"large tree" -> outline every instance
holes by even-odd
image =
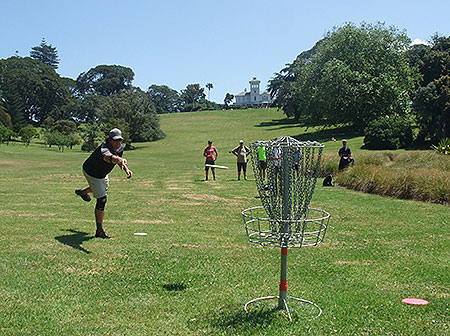
[[[70,95],[68,90],[63,84],[60,77],[51,66],[45,64],[38,60],[27,57],[23,58],[17,57],[12,57],[0,60],[0,90],[3,91],[3,96],[7,110],[13,103],[14,97],[18,97],[23,108],[22,112],[23,116],[27,122],[39,125],[46,118],[56,109],[64,105],[68,102]],[[20,120],[21,116],[17,116],[16,120]]]
[[[43,38],[40,45],[38,46],[33,47],[31,51],[30,52],[30,57],[37,60],[41,61],[43,63],[52,67],[56,70],[57,69],[59,65],[59,61],[57,49],[50,44],[47,44],[45,38]]]
[[[423,79],[415,97],[413,105],[420,130],[418,137],[419,141],[423,141],[428,137],[435,143],[446,137],[450,137],[450,40],[450,36],[446,37],[441,37],[435,36],[433,39],[433,47],[427,51],[419,63]]]
[[[165,85],[154,85],[149,86],[147,93],[150,99],[155,106],[157,114],[167,113],[171,113],[178,112],[180,108],[180,96],[177,91],[172,89]]]
[[[196,109],[195,105],[200,102],[201,99],[207,97],[204,93],[204,88],[201,88],[199,84],[188,84],[185,89],[181,91],[181,96],[180,98],[182,102],[184,111],[189,111],[196,110]]]
[[[80,74],[77,79],[77,89],[80,96],[89,93],[93,93],[98,95],[109,96],[121,92],[121,91],[131,87],[132,82],[134,78],[134,73],[132,69],[127,67],[115,65],[100,65]]]
[[[410,40],[405,33],[393,27],[386,27],[380,23],[373,25],[364,23],[359,27],[349,23],[328,33],[324,39],[318,42],[314,48],[299,55],[296,60],[273,79],[270,85],[271,93],[277,97],[276,102],[281,101],[286,114],[304,120],[310,124],[333,125],[346,123],[353,125],[358,130],[363,130],[370,121],[385,115],[405,115],[409,112],[410,98],[417,76],[408,64],[404,51],[409,47]]]
[[[115,126],[110,123],[115,120],[116,128],[119,122],[123,127],[129,130],[128,138],[133,142],[148,141],[153,141],[164,137],[164,133],[160,130],[159,118],[153,104],[149,99],[147,94],[143,91],[137,88],[132,88],[110,96],[105,99],[102,105],[102,114],[101,121],[108,125]]]

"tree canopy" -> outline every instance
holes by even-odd
[[[47,44],[46,40],[43,38],[40,45],[38,46],[33,47],[31,51],[30,52],[30,57],[37,60],[41,61],[43,63],[52,67],[56,70],[57,69],[59,65],[59,61],[57,49],[50,44]]]
[[[134,73],[132,69],[127,67],[115,65],[100,65],[80,74],[76,80],[77,90],[80,95],[84,95],[88,93],[91,93],[99,95],[108,96],[118,93],[127,88],[131,88],[131,84],[134,78]]]
[[[178,112],[180,108],[180,96],[177,91],[172,89],[165,85],[154,85],[149,86],[147,93],[150,100],[154,103],[157,114],[167,113],[171,113]]]
[[[286,114],[311,125],[335,125],[347,123],[362,131],[370,121],[384,115],[406,115],[409,110],[410,95],[413,90],[417,75],[409,65],[404,53],[411,41],[405,34],[394,27],[386,27],[380,23],[373,25],[364,23],[359,27],[349,23],[330,32],[311,49],[300,54],[293,63],[275,75],[269,85],[269,90]]]
[[[11,57],[9,58],[0,60],[0,88],[3,92],[3,99],[5,100],[7,112],[10,113],[13,124],[24,119],[29,123],[37,124],[38,125],[57,108],[67,104],[70,96],[68,89],[63,84],[60,77],[52,67],[29,57],[22,58],[18,57]],[[15,116],[11,115],[11,107],[15,103],[16,97],[20,105],[21,113],[17,110],[13,112]]]

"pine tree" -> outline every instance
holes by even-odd
[[[17,132],[23,127],[27,125],[26,117],[25,119],[24,114],[24,107],[21,101],[20,97],[16,91],[12,91],[11,94],[6,95],[6,111],[11,118],[11,122],[13,127],[13,130]]]
[[[43,38],[40,45],[32,48],[30,52],[30,57],[34,59],[39,60],[43,63],[52,66],[55,70],[58,68],[59,62],[58,53],[56,47],[53,47],[50,43],[50,45],[46,42],[45,38]]]

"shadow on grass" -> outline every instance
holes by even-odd
[[[170,284],[164,284],[162,287],[168,291],[182,291],[186,289],[186,285],[177,283],[174,283]]]
[[[325,142],[330,141],[333,137],[338,141],[343,140],[341,139],[358,137],[362,135],[362,133],[356,131],[349,126],[342,127],[330,128],[318,130],[314,130],[294,136],[294,138],[300,141],[306,141],[311,140],[321,142]]]
[[[256,312],[246,313],[242,306],[238,307],[234,306],[232,307],[223,308],[217,311],[211,312],[209,316],[206,317],[207,322],[212,328],[223,331],[232,332],[237,333],[241,331],[251,332],[252,330],[255,332],[263,330],[272,323],[272,322],[280,317],[276,311],[269,309]]]
[[[85,253],[89,254],[92,253],[81,246],[83,242],[88,241],[94,238],[93,236],[89,237],[88,233],[74,230],[73,229],[70,229],[66,230],[61,230],[63,231],[67,231],[72,233],[73,234],[57,236],[54,238],[61,243],[72,247]]]
[[[283,118],[281,119],[272,119],[272,121],[266,121],[262,122],[259,124],[255,125],[255,127],[271,127],[271,128],[267,130],[273,130],[286,128],[290,128],[294,127],[305,126],[301,123],[296,120],[291,118]]]

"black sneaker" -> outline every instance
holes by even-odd
[[[104,231],[105,230],[97,230],[95,236],[95,237],[105,239],[109,239],[111,238],[107,235],[106,234]]]
[[[75,192],[75,194],[81,197],[84,201],[89,202],[91,201],[91,199],[90,195],[81,189],[76,189]]]

